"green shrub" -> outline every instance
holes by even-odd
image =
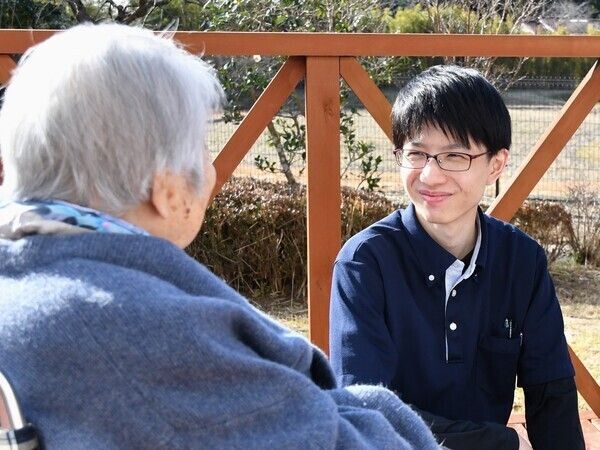
[[[306,297],[306,193],[304,185],[294,188],[286,183],[273,183],[246,178],[234,178],[225,184],[221,192],[207,211],[203,230],[187,250],[190,255],[200,261],[250,299],[266,307],[271,303],[285,300],[305,305]],[[574,230],[570,214],[561,204],[541,201],[530,201],[520,208],[512,222],[537,240],[543,247],[550,263],[564,255],[570,245],[582,254],[587,262],[600,262],[600,225],[592,220],[585,221],[587,234],[582,234],[585,229]],[[347,188],[342,188],[342,237],[343,241],[390,213],[396,207],[382,194]],[[578,205],[582,208],[590,202],[593,196],[580,193]]]
[[[285,299],[302,303],[306,302],[306,187],[292,188],[286,183],[272,183],[246,178],[234,178],[225,184],[221,192],[207,211],[204,225],[201,232],[193,243],[187,248],[188,253],[224,279],[233,287],[254,301],[264,304],[270,301]],[[342,237],[344,241],[364,228],[388,214],[395,206],[381,194],[346,188],[342,188]]]
[[[573,230],[571,216],[561,204],[544,201],[527,201],[516,213],[511,222],[538,241],[545,251],[549,263],[552,263],[565,254],[570,243]]]

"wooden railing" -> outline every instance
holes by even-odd
[[[328,335],[329,297],[333,262],[341,245],[340,192],[339,80],[344,79],[387,136],[391,138],[390,104],[355,57],[362,56],[472,56],[517,57],[600,57],[600,36],[493,36],[471,35],[271,33],[178,32],[174,36],[191,51],[211,55],[280,55],[288,58],[231,137],[214,162],[218,176],[214,195],[219,191],[268,124],[301,80],[305,79],[307,172],[308,294],[310,339],[327,353]],[[543,134],[521,166],[505,191],[490,205],[489,214],[509,221],[600,98],[600,66],[597,60],[553,122]],[[54,31],[0,30],[0,82],[6,82],[15,63],[8,55],[23,53],[27,48],[51,35]],[[576,355],[570,348],[578,389],[595,413],[600,417],[600,387]]]

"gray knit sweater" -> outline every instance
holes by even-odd
[[[164,240],[146,236],[87,233],[74,235],[40,235],[14,240],[0,240],[0,369],[12,383],[28,420],[38,426],[48,449],[230,449],[437,448],[433,437],[420,418],[391,392],[379,387],[356,386],[343,389],[337,388],[327,359],[303,338],[272,321],[204,267]]]

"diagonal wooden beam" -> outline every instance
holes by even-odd
[[[309,332],[311,341],[328,354],[328,347],[329,302],[334,261],[341,246],[341,222],[340,151],[340,89],[339,57],[307,57],[306,93],[305,100],[306,105],[307,186],[307,248]]]
[[[355,58],[351,57],[342,57],[340,60],[340,74],[362,103],[388,138],[392,141],[391,114],[391,106],[387,99],[371,78],[367,72]]]
[[[12,70],[16,67],[16,65],[12,58],[8,55],[0,55],[0,85],[4,85],[9,81],[11,74]]]
[[[504,221],[509,221],[562,150],[592,109],[600,99],[600,60],[596,62],[565,104],[557,117],[545,132],[528,156],[522,163],[506,190],[494,200],[487,212],[492,215]]]
[[[496,217],[506,221],[510,220],[541,178],[545,173],[595,105],[600,101],[600,60],[596,62],[566,103],[555,120],[540,139],[530,154],[522,164],[508,187],[492,204],[487,212]],[[571,348],[569,346],[569,352],[575,371],[575,379],[578,390],[596,414],[600,417],[600,386]]]
[[[212,195],[213,199],[223,185],[229,178],[265,128],[279,110],[305,74],[305,58],[294,57],[287,60],[249,111],[217,157],[214,162],[217,175],[217,180]]]
[[[575,370],[575,377],[577,389],[597,416],[600,417],[600,387],[594,378],[572,349],[570,346],[569,349],[570,357]]]

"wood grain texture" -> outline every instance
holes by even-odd
[[[340,122],[339,57],[308,57],[306,73],[307,168],[308,185],[307,190],[308,276],[308,297],[310,340],[328,354],[329,302],[333,264],[341,245],[341,215],[340,211],[341,199],[340,176]]]

